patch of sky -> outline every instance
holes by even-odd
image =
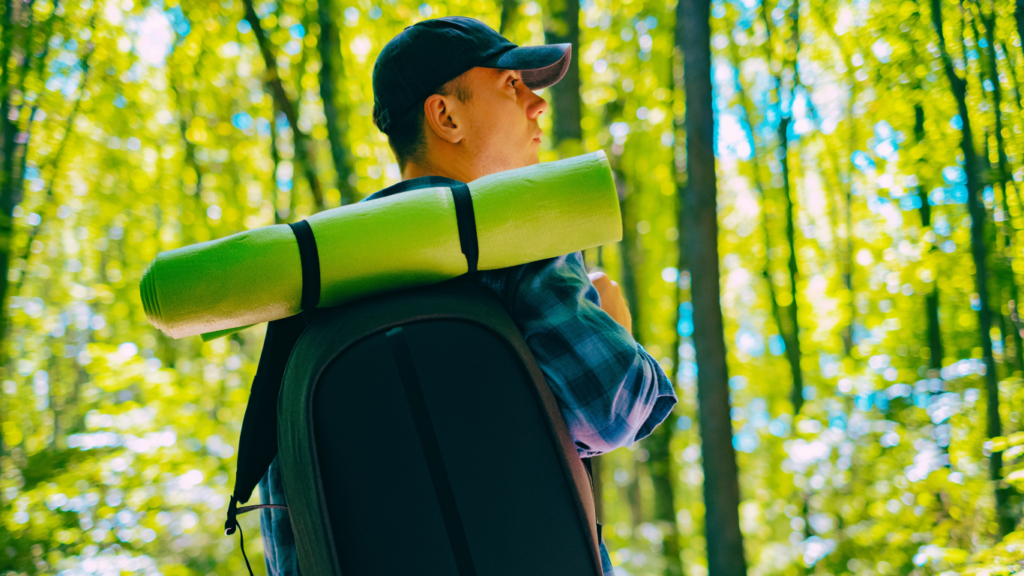
[[[835,429],[846,430],[848,415],[841,409],[839,410],[832,410],[828,412],[829,427]]]
[[[951,118],[949,123],[952,128],[956,130],[961,130],[963,127],[963,123],[959,113]]]
[[[878,60],[883,63],[888,63],[893,51],[891,45],[884,39],[880,39],[871,46],[872,51]]]
[[[716,152],[720,157],[733,156],[745,160],[749,160],[753,152],[751,146],[748,125],[741,118],[740,114],[733,108],[716,115],[717,124],[716,137]]]
[[[962,167],[956,166],[947,166],[942,170],[943,178],[947,184],[960,184],[966,182],[966,174]]]
[[[290,27],[289,32],[292,37],[298,39],[303,39],[306,33],[304,26],[300,23],[297,23]]]
[[[900,200],[900,207],[905,211],[909,211],[918,209],[921,207],[922,203],[920,196],[915,194],[909,194],[903,196]]]
[[[119,108],[124,108],[128,102],[123,95],[119,95],[113,100],[113,105]]]
[[[898,151],[900,138],[901,134],[893,129],[893,128],[888,122],[883,120],[876,124],[874,130],[876,143],[874,149],[876,155],[888,161],[896,161],[899,157]]]
[[[251,25],[244,19],[239,21],[236,25],[237,31],[241,34],[246,34],[252,31]]]
[[[792,111],[792,115],[795,120],[789,128],[791,135],[794,139],[798,139],[803,135],[812,132],[815,128],[815,124],[813,107],[808,94],[802,88],[796,95],[793,104]]]
[[[748,430],[748,426],[745,426],[739,433],[733,436],[733,446],[738,452],[751,453],[759,447],[759,435],[754,431]]]
[[[883,196],[871,195],[867,201],[867,205],[870,211],[874,213],[881,213],[884,206],[891,203],[889,199]]]
[[[680,305],[679,312],[679,320],[677,328],[679,335],[686,337],[692,336],[693,331],[693,319],[692,314],[693,310],[691,302],[685,302]]]
[[[376,20],[382,16],[382,12],[379,6],[372,6],[368,11],[368,15],[371,19]]]
[[[737,330],[735,339],[737,348],[741,351],[753,357],[759,357],[765,353],[765,345],[764,340],[760,333],[744,328]]]
[[[152,66],[161,66],[172,46],[177,30],[173,27],[168,13],[154,6],[146,10],[143,17],[133,17],[127,22],[125,27],[135,39],[135,49],[143,61]],[[188,26],[186,20],[184,27]]]
[[[860,172],[867,172],[870,170],[874,170],[876,166],[875,163],[868,154],[863,151],[858,150],[851,154],[851,160]]]
[[[240,112],[232,116],[232,124],[237,128],[241,130],[246,130],[253,126],[253,119],[248,113],[244,112]]]
[[[179,42],[190,33],[191,29],[190,23],[188,19],[184,14],[180,6],[174,6],[166,11],[166,17],[172,29],[178,37]],[[241,27],[238,31],[242,32]]]
[[[778,356],[784,353],[786,348],[785,343],[780,334],[774,334],[769,337],[769,351],[773,356]]]
[[[258,134],[263,135],[269,135],[271,131],[270,127],[270,123],[267,119],[260,117],[255,120],[255,124],[256,128]]]
[[[788,423],[779,419],[775,419],[768,424],[769,433],[777,437],[784,437],[788,435],[789,429]]]
[[[257,5],[256,10],[257,15],[260,19],[264,18],[270,14],[277,11],[277,3],[274,1],[265,1],[267,2],[262,2]]]
[[[609,127],[609,131],[613,138],[616,144],[624,144],[627,136],[629,134],[630,130],[629,124],[625,122],[615,122]]]

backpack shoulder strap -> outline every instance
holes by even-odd
[[[307,325],[306,315],[300,313],[290,317],[269,322],[256,374],[253,381],[239,439],[236,477],[231,504],[228,513],[228,523],[232,524],[236,503],[245,503],[251,496],[256,486],[277,454],[277,401],[287,361],[299,337]]]

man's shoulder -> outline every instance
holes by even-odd
[[[577,277],[586,275],[580,252],[569,254],[498,269],[481,271],[476,274],[473,281],[484,285],[505,284],[512,282],[517,285],[525,281],[536,284],[540,287],[558,278],[568,276]]]
[[[466,280],[489,289],[499,297],[513,315],[526,304],[527,308],[537,308],[540,304],[574,298],[582,291],[586,291],[585,284],[589,284],[581,255],[579,252],[499,269],[481,271]]]

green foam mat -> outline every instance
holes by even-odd
[[[153,325],[174,338],[199,335],[206,341],[255,324],[291,316],[301,311],[302,271],[297,240],[288,225],[272,225],[159,254],[143,275],[140,290],[145,313]],[[466,273],[469,267],[461,250],[453,198],[449,188],[435,186],[324,211],[307,218],[316,240],[321,278],[319,307],[333,306],[373,294],[441,282]],[[599,152],[489,175],[467,184],[473,201],[479,247],[478,269],[490,270],[528,263],[618,241],[622,232],[618,198],[605,152]]]

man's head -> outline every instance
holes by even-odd
[[[571,55],[568,44],[519,48],[481,22],[464,17],[449,17],[421,22],[406,29],[385,46],[377,60],[373,75],[375,123],[387,136],[406,178],[430,174],[447,176],[467,181],[495,172],[537,163],[540,142],[539,115],[547,109],[547,103],[532,91],[555,84],[566,72]]]

